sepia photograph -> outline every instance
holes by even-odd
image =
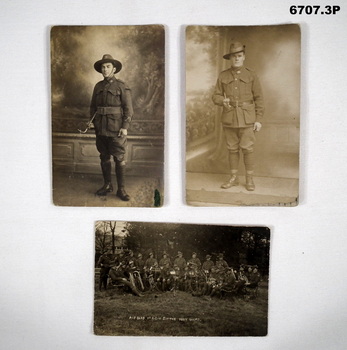
[[[97,221],[95,225],[95,264],[94,331],[95,335],[122,336],[266,336],[268,327],[268,300],[270,237],[270,229],[266,227],[143,222]]]
[[[301,48],[301,36],[299,24],[288,24],[284,25],[252,26],[186,26],[185,65],[186,87],[186,203],[195,206],[294,206],[298,205],[299,189],[300,92]]]
[[[55,205],[64,206],[118,207],[159,207],[163,205],[164,127],[165,85],[165,31],[163,26],[157,25],[131,26],[56,26],[51,28],[51,79],[53,182],[53,201]]]

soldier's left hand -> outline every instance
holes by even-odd
[[[257,132],[261,130],[262,124],[259,122],[255,122],[254,125],[253,130]]]
[[[121,128],[119,131],[118,137],[127,136],[127,129],[125,129]]]

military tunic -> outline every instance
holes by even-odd
[[[188,261],[188,265],[192,265],[193,268],[200,268],[201,266],[201,262],[199,258],[192,258]]]
[[[211,271],[212,267],[214,266],[214,262],[211,260],[207,260],[203,263],[202,268],[204,270]]]
[[[133,115],[133,109],[130,88],[122,81],[113,77],[104,79],[96,84],[93,93],[90,108],[91,117],[96,113],[93,123],[95,128],[96,138],[96,145],[100,154],[100,158],[106,160],[111,155],[118,159],[119,161],[123,161],[127,142],[126,136],[119,137],[119,129],[128,129]]]
[[[216,105],[223,106],[222,119],[223,127],[240,128],[251,127],[256,122],[261,122],[264,111],[264,105],[262,91],[260,83],[256,74],[248,68],[243,67],[236,69],[229,69],[221,72],[217,81],[212,99]],[[230,107],[222,105],[225,98],[230,98]]]
[[[261,122],[264,112],[264,104],[261,86],[257,75],[250,69],[243,67],[231,68],[221,72],[218,78],[212,98],[215,104],[223,107],[221,119],[228,149],[232,157],[230,160],[231,164],[231,170],[237,171],[238,167],[238,156],[235,155],[241,150],[246,156],[244,159],[246,171],[253,171],[254,162],[252,154],[255,141],[255,134],[253,128],[255,122]],[[228,97],[230,100],[229,105],[225,106],[222,101]]]

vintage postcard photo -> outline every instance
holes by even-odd
[[[293,206],[298,205],[299,187],[300,91],[301,46],[300,25],[289,24],[287,25],[255,26],[187,26],[186,31],[185,54],[186,90],[186,201],[188,205],[203,206]]]
[[[164,124],[165,84],[165,31],[163,26],[157,25],[131,26],[56,26],[51,28],[51,91],[52,113],[53,201],[55,205],[68,206],[116,207],[120,206],[133,207],[158,207],[163,204]]]
[[[109,221],[97,221],[95,225],[95,284],[94,307],[94,331],[95,335],[137,336],[267,336],[268,318],[268,294],[269,274],[270,230],[266,227],[186,224]]]

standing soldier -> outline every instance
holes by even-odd
[[[112,255],[112,251],[109,249],[101,255],[96,265],[100,267],[99,287],[99,291],[101,291],[102,287],[102,285],[106,291],[107,288],[108,274],[112,265],[114,265],[114,260]]]
[[[260,131],[261,127],[261,122],[264,111],[264,105],[261,87],[258,77],[254,72],[243,65],[245,58],[245,45],[236,41],[231,43],[229,52],[222,57],[230,61],[231,65],[230,69],[220,72],[212,99],[216,105],[223,106],[222,119],[223,128],[229,153],[229,160],[231,176],[229,180],[221,185],[224,190],[239,184],[238,174],[239,162],[239,154],[241,149],[243,155],[246,172],[246,189],[251,192],[256,188],[253,181],[254,165],[254,155],[255,131]]]
[[[122,201],[128,201],[131,199],[124,189],[125,183],[124,179],[125,173],[125,156],[127,144],[127,133],[133,114],[131,94],[130,88],[122,81],[116,78],[115,74],[121,70],[122,66],[121,62],[114,59],[110,54],[105,54],[101,60],[97,61],[94,65],[95,70],[102,74],[104,79],[96,84],[93,93],[90,108],[90,113],[94,124],[96,136],[96,147],[100,154],[102,172],[104,180],[104,185],[95,194],[103,197],[114,190],[111,179],[111,155],[114,159],[116,168],[116,174],[118,189],[116,194]]]
[[[174,268],[178,276],[178,278],[176,281],[176,285],[181,285],[181,288],[183,288],[182,285],[185,274],[186,262],[185,258],[183,256],[182,252],[178,251],[178,252],[173,264],[174,264]]]

